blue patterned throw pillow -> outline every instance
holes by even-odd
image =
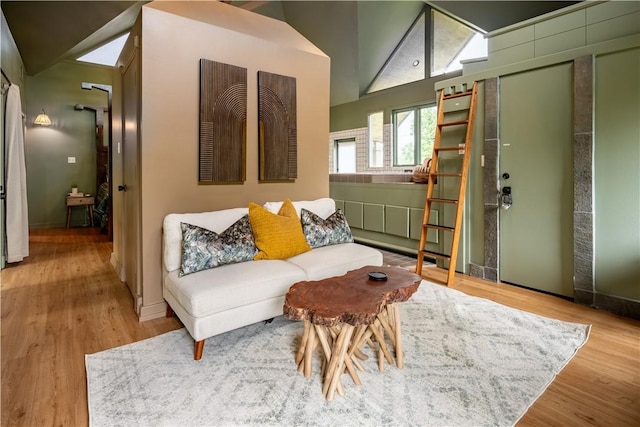
[[[301,221],[305,237],[309,245],[313,248],[336,244],[353,242],[352,233],[344,215],[340,209],[336,210],[333,214],[326,219],[324,219],[312,212],[302,208],[301,211]]]
[[[254,260],[253,259],[257,252],[248,216],[245,215],[220,234],[207,229],[186,223],[181,223],[182,237],[182,259],[179,277],[203,270],[217,267],[222,265]]]

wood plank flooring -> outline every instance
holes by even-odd
[[[67,229],[32,230],[30,234],[30,256],[17,265],[2,270],[1,299],[1,379],[2,385],[1,408],[1,426],[82,426],[88,424],[86,378],[84,359],[85,355],[158,335],[182,327],[178,320],[165,318],[139,323],[133,309],[133,300],[126,285],[120,282],[109,261],[113,246],[95,228],[73,228]]]
[[[140,324],[133,310],[133,301],[126,286],[120,282],[109,262],[111,244],[93,228],[73,228],[67,229],[32,230],[30,236],[30,256],[17,265],[11,265],[1,272],[1,426],[83,426],[88,424],[86,383],[84,355],[155,336],[181,327],[179,320],[160,318]],[[563,320],[592,324],[591,336],[586,344],[519,422],[517,426],[640,426],[640,322],[574,304],[559,298],[507,285],[492,283],[456,274],[455,289],[520,309]],[[443,283],[447,272],[435,268],[423,269],[424,278]]]

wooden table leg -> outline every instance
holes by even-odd
[[[395,303],[392,306],[394,315],[395,327],[395,351],[397,367],[399,368],[403,368],[403,364],[404,356],[402,344],[401,328],[400,311],[399,304]]]
[[[321,344],[324,353],[325,359],[325,364],[328,365],[331,359],[331,347],[329,343],[327,335],[327,331],[325,327],[320,325],[314,325],[316,330],[316,334]],[[337,388],[339,394],[344,396],[344,392],[341,381],[338,381]],[[326,366],[325,373],[325,378],[327,377],[326,373],[328,370],[328,366]]]
[[[316,337],[315,328],[311,327],[309,329],[309,334],[305,349],[304,360],[304,374],[305,378],[309,378],[311,375],[311,366],[313,351],[315,347],[315,339]]]
[[[325,379],[325,385],[322,389],[326,388],[326,397],[330,402],[333,398],[337,384],[340,378],[340,374],[344,371],[344,361],[354,328],[352,325],[345,323],[342,328],[333,348],[330,363],[327,372],[327,376],[330,376],[330,384]]]
[[[389,363],[389,364],[393,365],[394,363],[393,359],[390,354],[384,338],[384,329],[377,318],[369,327],[378,343],[378,347],[384,357]]]
[[[304,329],[302,339],[295,358],[296,365],[299,366],[303,358],[305,351],[306,344],[308,339],[309,329],[311,324],[308,320],[304,320]]]
[[[384,329],[387,335],[390,339],[392,345],[395,347],[396,340],[395,339],[395,333],[394,328],[395,324],[392,323],[392,318],[388,317],[387,311],[393,309],[388,305],[377,317]]]
[[[91,226],[94,227],[94,210],[93,205],[88,205],[88,206],[90,221]]]

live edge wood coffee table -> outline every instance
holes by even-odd
[[[368,358],[360,350],[366,343],[377,349],[379,370],[383,370],[384,359],[393,366],[394,362],[385,338],[390,341],[395,357],[395,366],[403,368],[403,357],[400,314],[398,303],[407,301],[418,288],[422,277],[398,267],[367,266],[350,272],[344,275],[317,281],[305,281],[294,284],[286,294],[283,311],[285,317],[294,320],[304,320],[304,330],[302,340],[296,355],[296,363],[307,378],[311,376],[311,362],[314,349],[320,343],[324,357],[324,369],[323,392],[327,400],[332,400],[337,389],[339,394],[344,395],[340,377],[346,368],[356,385],[362,384],[355,368],[364,370],[359,361]],[[369,275],[372,271],[386,274],[387,280],[372,280]]]

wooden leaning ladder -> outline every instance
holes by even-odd
[[[453,282],[459,245],[459,240],[462,222],[473,133],[476,106],[477,88],[478,83],[474,82],[471,89],[446,95],[444,88],[439,95],[436,130],[430,170],[429,168],[427,192],[416,266],[416,274],[421,275],[424,257],[448,260],[449,266],[446,284],[450,286]],[[429,229],[452,233],[451,248],[449,255],[426,250],[427,234]],[[453,227],[431,224],[429,220],[432,204],[452,204],[456,206],[455,221]],[[456,173],[442,173],[438,172],[440,153],[447,151],[457,151],[464,150],[461,170]],[[433,198],[434,188],[438,178],[454,178],[459,179],[459,185],[457,198]],[[464,145],[458,143],[441,145],[443,128],[466,126]],[[445,120],[449,112],[459,114],[465,110],[469,110],[464,120]],[[464,97],[470,97],[464,102],[449,101],[457,98],[461,101]],[[456,106],[462,104],[462,108]]]

